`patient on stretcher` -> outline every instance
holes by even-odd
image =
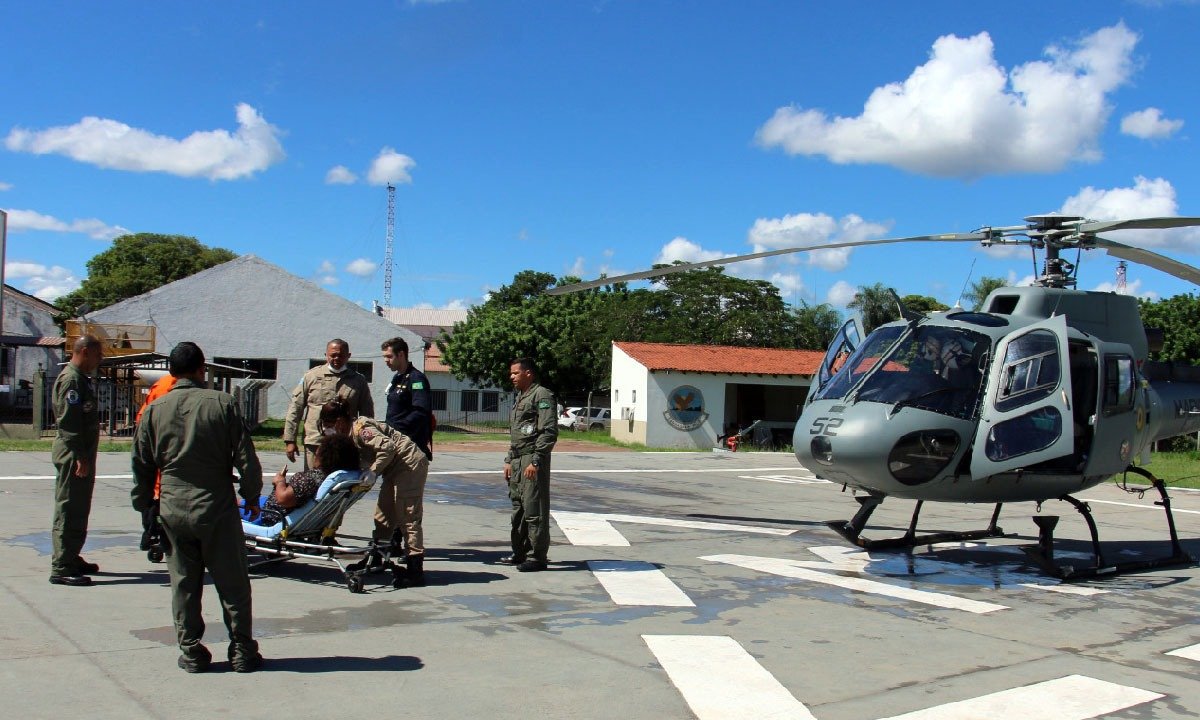
[[[258,519],[251,521],[247,512],[242,510],[243,520],[259,526],[269,527],[275,525],[294,509],[301,507],[314,498],[326,477],[339,470],[358,471],[360,467],[358,451],[350,437],[339,435],[326,435],[319,441],[313,468],[293,474],[290,478],[286,478],[286,465],[274,476],[272,492],[261,501],[261,513]]]

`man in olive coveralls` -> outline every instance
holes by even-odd
[[[211,663],[211,653],[201,642],[205,627],[200,609],[206,566],[220,600],[230,641],[227,655],[235,672],[252,672],[261,666],[262,658],[252,634],[251,588],[248,574],[241,520],[233,486],[235,466],[240,476],[239,491],[252,518],[259,514],[258,502],[262,487],[262,470],[248,430],[231,395],[204,387],[204,353],[194,343],[182,342],[169,355],[170,373],[179,379],[173,389],[147,407],[137,428],[132,455],[134,482],[132,501],[135,510],[144,510],[152,502],[156,475],[161,472],[160,520],[169,542],[167,562],[171,582],[174,622],[181,653],[177,665],[188,672],[205,672]]]
[[[282,438],[285,444],[285,452],[289,460],[295,462],[298,453],[297,438],[298,429],[302,427],[306,469],[312,467],[318,440],[320,439],[319,416],[322,406],[336,397],[344,398],[354,415],[374,416],[373,398],[366,378],[348,365],[351,355],[348,343],[339,337],[328,342],[325,355],[327,363],[311,369],[304,375],[300,384],[295,388],[286,414]]]
[[[89,575],[99,571],[98,565],[85,561],[80,555],[86,536],[95,479],[95,465],[99,436],[99,418],[96,394],[91,375],[97,368],[102,358],[102,345],[96,337],[85,334],[74,343],[71,359],[55,380],[53,391],[53,406],[57,427],[52,456],[57,472],[52,530],[53,551],[49,581],[55,585],[86,586],[93,584]]]
[[[551,391],[537,383],[537,368],[530,358],[519,358],[510,364],[510,378],[518,394],[510,418],[511,446],[504,459],[504,473],[513,507],[511,530],[512,555],[502,558],[501,563],[515,565],[519,571],[527,572],[546,570],[549,546],[549,489],[551,452],[557,440],[558,429],[555,397]]]

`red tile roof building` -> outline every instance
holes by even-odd
[[[665,370],[670,371],[725,374],[766,375],[787,375],[810,376],[816,373],[824,353],[819,351],[706,345],[692,345],[661,343],[614,342],[614,345],[652,372]]]

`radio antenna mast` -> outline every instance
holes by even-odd
[[[392,277],[395,209],[395,187],[389,183],[387,187],[388,198],[387,209],[386,244],[385,249],[383,303],[384,307],[391,307],[392,301]]]

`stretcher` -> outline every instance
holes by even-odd
[[[336,534],[345,513],[373,488],[376,477],[372,472],[342,471],[333,472],[324,479],[315,497],[300,507],[293,509],[279,522],[272,526],[262,526],[243,520],[243,530],[248,551],[262,559],[250,561],[249,567],[254,568],[298,558],[330,561],[338,567],[350,592],[363,593],[363,570],[351,568],[341,561],[348,556],[363,556],[375,550],[375,542],[370,538]]]

